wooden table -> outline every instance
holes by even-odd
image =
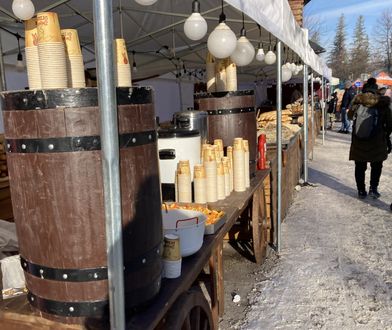
[[[223,246],[223,238],[249,204],[252,203],[252,215],[253,241],[256,261],[260,263],[265,256],[266,242],[264,233],[265,227],[264,181],[269,175],[269,170],[257,171],[256,176],[251,179],[251,187],[244,192],[238,193],[234,192],[225,200],[209,205],[223,210],[226,214],[226,223],[215,234],[205,236],[202,248],[194,255],[184,258],[182,262],[182,272],[180,277],[176,279],[164,279],[159,294],[146,309],[130,318],[126,329],[135,329],[146,330],[161,327],[166,315],[178,298],[192,286],[202,272],[207,263],[209,267],[209,278],[211,306],[214,327],[218,330],[219,315],[223,314],[224,305],[223,266],[222,250]],[[0,302],[0,324],[7,329],[26,329],[26,325],[30,329],[67,329],[61,324],[40,318],[26,302],[25,296]],[[83,329],[79,326],[72,326],[71,329]]]

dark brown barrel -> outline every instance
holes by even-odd
[[[14,215],[19,241],[22,266],[25,272],[30,304],[49,317],[68,323],[81,323],[90,318],[100,318],[108,312],[107,254],[106,249],[99,110],[97,102],[97,88],[36,91],[6,92],[1,95]],[[160,188],[153,94],[151,88],[119,88],[117,92],[121,179],[123,239],[126,309],[130,309],[148,302],[159,292],[161,280],[162,225],[160,199]]]
[[[250,155],[250,172],[254,173],[256,169],[257,141],[257,128],[255,108],[255,100],[254,91],[250,90],[244,91],[205,93],[195,94],[195,109],[208,112],[208,139],[211,144],[214,139],[222,139],[225,147],[232,145],[234,138],[241,137],[249,141]]]

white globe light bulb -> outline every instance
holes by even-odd
[[[303,65],[301,65],[303,64],[299,65],[299,70],[302,71],[303,69]]]
[[[199,40],[203,38],[206,34],[208,28],[206,20],[202,17],[200,13],[196,12],[195,11],[192,15],[188,17],[184,24],[184,32],[187,37],[188,38],[192,40]]]
[[[286,82],[290,80],[292,76],[292,72],[288,67],[283,65],[282,68],[282,82]]]
[[[156,0],[136,0],[134,1],[141,5],[146,6],[148,6],[153,4],[158,1]]]
[[[259,48],[256,55],[256,60],[262,62],[264,60],[265,56],[264,50],[261,48]]]
[[[233,31],[222,21],[212,32],[208,37],[207,46],[210,53],[216,58],[221,59],[229,57],[234,51],[236,49],[237,41],[236,37]]]
[[[255,50],[253,46],[246,37],[247,36],[242,36],[237,40],[237,44],[236,47],[234,51],[230,56],[231,59],[238,67],[245,66],[251,63],[255,55]]]
[[[16,17],[17,17],[22,20],[28,20],[32,18],[34,16],[35,10],[33,3],[29,0],[14,0],[12,4],[12,10]]]
[[[270,50],[270,52],[269,50],[265,56],[265,59],[264,60],[267,65],[271,65],[275,63],[276,61],[276,56],[274,52]]]
[[[295,72],[297,68],[297,67],[295,63],[291,63],[290,68],[292,72]]]

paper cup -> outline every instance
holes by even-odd
[[[80,55],[82,54],[77,30],[75,29],[63,29],[62,31],[61,29],[61,34],[65,47],[66,53],[69,55]]]
[[[180,240],[179,236],[172,234],[166,234],[164,237],[164,242],[163,259],[171,261],[177,261],[181,259],[180,246]]]
[[[38,47],[34,46],[35,47],[29,47],[25,48],[26,64],[28,78],[29,88],[32,89],[42,89],[41,77],[40,68],[39,62]]]
[[[206,186],[206,178],[204,177],[205,178],[199,177],[201,178],[195,177],[194,180],[194,195],[195,203],[202,204],[207,203]]]
[[[41,12],[37,14],[37,25],[38,39],[38,43],[57,42],[63,42],[61,37],[60,26],[57,13],[51,12]]]
[[[56,88],[68,88],[67,66],[64,46],[63,42],[49,44],[43,43],[38,44],[39,59],[41,76],[42,87],[43,89]]]
[[[33,47],[38,45],[38,37],[37,26],[37,22],[36,18],[35,18],[25,21],[25,46],[26,48]]]
[[[116,62],[116,63],[123,64],[129,64],[128,52],[127,51],[125,40],[118,38],[120,39],[115,39],[115,40],[114,44],[116,57],[115,56]]]
[[[163,259],[164,275],[165,278],[172,279],[177,278],[181,276],[181,269],[182,259],[176,261],[172,261]]]

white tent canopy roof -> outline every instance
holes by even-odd
[[[128,1],[122,0],[122,15],[119,15],[121,0],[113,0],[115,26],[114,27],[115,37],[123,36],[127,43],[131,64],[133,60],[132,52],[135,52],[134,58],[138,69],[137,73],[132,74],[134,79],[142,79],[174,71],[184,65],[187,70],[200,69],[204,68],[207,49],[206,43],[208,35],[218,23],[218,17],[221,11],[221,0],[200,0],[201,12],[208,23],[208,34],[203,40],[196,42],[187,39],[183,31],[183,22],[191,13],[191,0],[159,0],[152,6],[141,6],[132,0]],[[241,11],[245,12],[245,27],[247,31],[247,36],[256,48],[261,40],[264,50],[268,50],[270,37],[269,33],[273,34],[272,41],[272,47],[275,43],[275,38],[278,38],[291,49],[318,74],[323,75],[329,79],[331,75],[330,69],[324,63],[314,52],[309,44],[306,30],[301,29],[295,20],[287,0],[225,0],[224,9],[227,18],[226,22],[238,36],[242,26]],[[59,13],[61,28],[77,28],[82,47],[85,63],[87,68],[95,66],[92,7],[92,1],[67,0],[61,0],[54,2],[50,0],[33,0],[37,12],[50,10]],[[256,80],[267,77],[275,78],[276,65],[268,66],[259,62],[253,61],[250,65],[239,70],[240,80]],[[12,1],[0,3],[0,26],[14,33],[18,32],[23,37],[23,24],[16,22],[13,16],[11,7]],[[16,38],[7,33],[2,33],[4,58],[7,65],[16,63],[17,45]],[[262,28],[262,34],[260,39],[256,21]],[[287,60],[294,60],[293,54],[289,53]]]

